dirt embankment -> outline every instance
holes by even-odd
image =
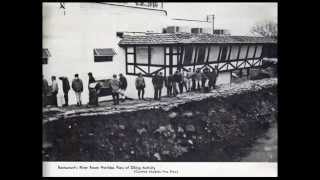
[[[44,125],[48,141],[52,143],[52,147],[44,149],[43,158],[46,161],[221,161],[238,161],[249,153],[249,149],[253,145],[255,140],[260,137],[267,131],[271,124],[277,122],[277,88],[275,84],[274,86],[260,89],[259,91],[249,91],[225,97],[209,97],[200,101],[194,101],[183,104],[166,111],[162,109],[141,110],[132,112],[125,112],[116,114],[74,117],[64,120],[53,121]]]

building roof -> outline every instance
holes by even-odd
[[[242,36],[221,36],[209,34],[204,34],[182,33],[160,33],[159,34],[155,34],[133,35],[124,35],[122,40],[119,43],[119,45],[149,45],[172,44],[209,44],[230,43],[277,43],[276,39],[264,37]]]
[[[97,56],[112,56],[116,54],[114,50],[111,48],[98,48],[94,49],[94,55]]]

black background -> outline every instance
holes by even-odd
[[[41,117],[42,109],[41,103],[42,63],[42,14],[41,1],[13,1],[11,5],[2,3],[1,8],[2,18],[2,37],[6,41],[2,41],[1,58],[1,71],[2,75],[1,90],[5,90],[1,94],[2,110],[1,122],[2,136],[3,141],[1,149],[7,151],[1,154],[7,161],[2,163],[1,172],[10,172],[9,176],[21,176],[25,178],[32,176],[42,178],[42,121]],[[318,11],[313,11],[308,7],[303,9],[303,5],[313,5],[303,1],[297,3],[290,1],[286,2],[282,0],[278,5],[279,29],[278,49],[279,61],[279,78],[278,83],[279,95],[279,144],[278,148],[279,176],[283,177],[288,175],[297,176],[304,168],[308,168],[308,173],[312,171],[313,166],[307,162],[313,159],[316,155],[310,151],[316,149],[317,141],[308,139],[317,135],[317,130],[311,130],[312,126],[317,128],[316,122],[319,118],[311,117],[310,110],[318,105],[307,104],[305,100],[317,102],[312,98],[306,96],[313,93],[311,91],[303,92],[307,84],[317,90],[317,81],[311,79],[318,72],[305,67],[302,62],[313,64],[317,67],[315,58],[307,58],[307,56],[317,52],[311,50],[312,44],[298,41],[306,39],[314,40],[316,30],[311,28],[312,32],[302,32],[303,28],[308,29],[306,22],[311,20],[311,15],[303,19],[304,9],[314,14],[315,18]],[[315,132],[303,138],[304,131]],[[294,4],[300,7],[297,9],[293,8]],[[314,28],[318,21],[313,21]],[[298,52],[304,52],[299,57]],[[314,157],[307,157],[310,153]],[[305,144],[310,141],[310,145]]]

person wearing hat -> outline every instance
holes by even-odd
[[[114,73],[113,78],[110,83],[110,85],[112,89],[112,94],[114,105],[118,105],[119,103],[119,94],[120,86],[120,82],[117,78],[117,75],[115,74]]]
[[[62,82],[62,87],[64,95],[65,103],[63,106],[63,107],[68,106],[68,93],[70,89],[70,86],[69,81],[67,77],[59,77],[59,78]]]
[[[75,77],[72,82],[72,88],[74,91],[76,96],[77,106],[81,106],[82,105],[81,98],[81,94],[83,91],[83,84],[81,79],[80,79],[78,74],[75,74]]]
[[[140,101],[142,96],[142,100],[144,100],[144,96],[145,90],[144,92],[145,86],[145,81],[141,73],[139,73],[138,76],[135,81],[135,85],[138,92],[138,97]]]

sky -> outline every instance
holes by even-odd
[[[255,24],[267,20],[277,22],[278,14],[277,3],[167,3],[169,2],[163,4],[164,8],[168,12],[168,16],[172,18],[180,18],[200,20],[206,20],[206,15],[211,14],[215,14],[215,29],[226,29],[230,30],[232,35],[252,35],[250,32],[251,27]]]

